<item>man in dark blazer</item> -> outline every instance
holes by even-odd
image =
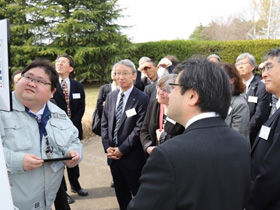
[[[186,127],[185,132],[181,135],[176,136],[153,150],[146,164],[143,169],[140,180],[141,184],[137,194],[131,201],[127,210],[160,209],[166,209],[170,210],[174,209],[197,209],[202,210],[207,209],[225,209],[229,210],[244,209],[249,194],[250,184],[250,148],[249,143],[246,138],[227,126],[223,120],[227,115],[231,97],[231,90],[228,78],[218,65],[202,59],[193,58],[177,65],[176,69],[180,72],[175,83],[170,83],[173,89],[169,96],[169,106],[167,114],[168,116]]]
[[[102,141],[104,149],[107,154],[108,160],[113,178],[117,199],[121,210],[126,210],[128,204],[132,197],[136,195],[140,184],[139,179],[142,168],[145,163],[145,159],[144,152],[142,148],[139,135],[141,126],[144,119],[149,100],[148,96],[133,86],[136,75],[136,70],[134,64],[129,60],[125,59],[120,61],[116,64],[116,73],[118,84],[120,89],[109,93],[106,99],[106,102],[103,111],[101,127]],[[118,116],[116,113],[121,113],[120,118]],[[122,104],[122,108],[119,108],[120,104]]]
[[[145,86],[144,90],[144,94],[145,92],[148,96],[150,100],[151,101],[155,99],[156,99],[157,95],[157,90],[156,92],[157,86],[157,81],[153,82],[153,83],[146,86]]]
[[[280,208],[280,159],[280,112],[279,108],[280,104],[278,99],[276,104],[277,111],[264,123],[256,139],[252,148],[251,155],[252,160],[251,173],[252,182],[249,203],[247,210],[279,210]],[[280,48],[276,49],[273,49],[269,51],[265,58],[265,68],[262,75],[265,82],[266,90],[270,93],[274,94],[278,98],[280,97]]]
[[[272,98],[271,94],[266,91],[264,83],[253,74],[253,72],[256,66],[256,62],[254,57],[248,53],[243,53],[237,57],[236,62],[236,67],[240,74],[243,81],[246,86],[245,93],[244,91],[244,96],[247,101],[249,107],[250,113],[250,141],[252,146],[257,135],[261,127],[268,118],[270,113],[271,108]]]
[[[145,85],[142,81],[142,72],[139,68],[136,72],[137,72],[137,74],[136,78],[134,82],[134,87],[138,88],[139,90],[144,91]],[[143,65],[142,64],[149,60],[152,60],[148,57],[144,56],[140,58],[138,63],[139,65],[139,67]]]
[[[58,106],[62,109],[67,113],[67,103],[65,99],[65,96],[62,89],[62,80],[66,82],[67,86],[68,94],[70,102],[70,113],[67,114],[79,132],[79,139],[82,140],[83,136],[82,122],[82,118],[84,114],[85,108],[85,93],[82,84],[76,81],[69,77],[69,75],[74,69],[74,61],[70,56],[66,55],[60,55],[56,60],[55,64],[56,70],[59,75],[59,83],[57,87],[57,91],[55,93],[53,98]],[[78,165],[73,168],[67,168],[68,176],[71,187],[72,192],[77,193],[82,196],[87,196],[88,194],[87,190],[82,189],[78,180],[79,176],[80,176],[79,169]],[[63,177],[62,185],[66,192],[67,189],[66,184]],[[71,204],[71,198],[70,201]]]

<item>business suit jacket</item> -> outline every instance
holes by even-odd
[[[97,109],[102,111],[103,109],[103,102],[105,101],[108,94],[108,93],[112,91],[111,83],[107,84],[105,84],[101,86],[99,92],[97,100],[96,107]]]
[[[156,99],[152,101],[149,104],[140,132],[140,138],[144,151],[150,146],[156,146],[158,145],[158,141],[156,135],[156,130],[159,129],[159,121],[160,105]],[[174,124],[168,121],[166,121],[164,128],[167,134],[165,138],[166,140],[171,138],[184,132],[184,127],[178,123]]]
[[[157,88],[156,90],[157,86],[157,81],[153,82],[153,83],[146,86],[145,85],[144,92],[145,93],[149,96],[150,100],[152,100],[156,99],[157,93]]]
[[[142,167],[145,162],[144,152],[142,148],[139,135],[140,135],[140,129],[142,125],[145,115],[149,100],[148,96],[139,90],[137,88],[133,87],[126,104],[119,127],[118,134],[118,147],[120,151],[124,155],[117,161],[121,161],[129,168],[135,168]],[[101,125],[101,129],[102,141],[105,152],[106,152],[108,148],[113,146],[113,135],[115,123],[115,117],[117,97],[120,90],[116,90],[109,93],[107,97],[105,105],[103,111]],[[126,111],[131,109],[135,109],[136,113],[134,116],[127,117]],[[108,158],[108,164],[110,165],[113,160]]]
[[[249,112],[249,108],[247,103],[243,96],[239,95],[240,96],[234,96],[232,97],[228,114],[225,120],[225,121],[227,125],[246,137],[248,140],[249,142],[249,123],[250,119]]]
[[[258,136],[256,139],[251,152],[252,163],[251,168],[251,173],[252,180],[251,191],[248,210],[279,210],[280,208],[280,156],[280,109],[278,109],[267,121],[264,125],[270,128],[268,139],[266,140]]]
[[[85,94],[84,89],[81,83],[72,79],[73,78],[69,78],[70,80],[70,92],[69,97],[70,101],[71,119],[71,120],[75,126],[79,131],[79,135],[80,141],[83,137],[82,120],[85,110]],[[53,97],[59,107],[65,111],[67,114],[67,105],[64,96],[63,91],[60,84],[57,84],[57,89]],[[76,94],[77,98],[73,98],[73,94],[75,94],[75,93],[79,94],[79,96],[77,95]]]
[[[137,194],[131,201],[127,210],[159,209],[174,210],[215,210],[222,209],[231,210],[244,209],[248,197],[250,186],[250,148],[249,143],[246,138],[227,126],[221,117],[212,117],[203,119],[196,121],[187,128],[182,135],[178,135],[165,143],[154,149],[143,169],[140,180],[141,184]]]
[[[253,144],[255,139],[261,127],[266,121],[269,117],[271,106],[272,97],[270,93],[266,92],[264,83],[256,77],[254,77],[251,83],[248,91],[246,96],[250,112],[250,141],[252,146]],[[249,102],[249,96],[257,97],[258,98],[257,103]]]
[[[137,70],[137,75],[136,79],[134,83],[134,87],[138,88],[139,90],[144,91],[145,86],[144,85],[141,80],[141,75],[142,75],[140,70]]]

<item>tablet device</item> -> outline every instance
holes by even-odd
[[[70,160],[74,157],[63,157],[61,158],[57,158],[47,159],[43,159],[45,163],[46,162],[50,162],[61,161],[66,160]]]

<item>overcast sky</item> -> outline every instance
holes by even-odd
[[[121,8],[126,8],[122,13],[126,17],[119,20],[117,24],[131,26],[131,29],[123,30],[123,34],[127,34],[130,39],[135,43],[151,41],[182,39],[187,39],[201,22],[204,26],[210,22],[211,20],[239,13],[244,13],[249,4],[250,0],[193,0],[194,1],[186,0],[119,0],[118,3]]]

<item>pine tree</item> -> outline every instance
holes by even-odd
[[[125,36],[120,34],[120,26],[115,23],[116,21],[121,15],[122,10],[117,8],[117,0],[77,0],[79,1],[71,0],[47,0],[43,1],[34,1],[38,8],[40,15],[43,16],[48,23],[48,38],[50,43],[46,53],[63,52],[73,56],[75,63],[75,70],[77,79],[90,81],[96,79],[102,80],[107,79],[112,66],[117,60],[121,59],[120,55],[124,55],[127,48],[129,48],[130,43]]]
[[[0,19],[6,18],[10,18],[11,38],[11,57],[13,69],[23,68],[29,62],[37,57],[43,57],[54,61],[57,55],[62,54],[68,54],[74,57],[76,77],[80,81],[104,80],[108,80],[110,71],[113,64],[117,61],[124,58],[128,58],[131,44],[125,35],[120,34],[121,26],[116,23],[121,14],[122,10],[118,8],[117,0],[21,0],[0,0]]]

